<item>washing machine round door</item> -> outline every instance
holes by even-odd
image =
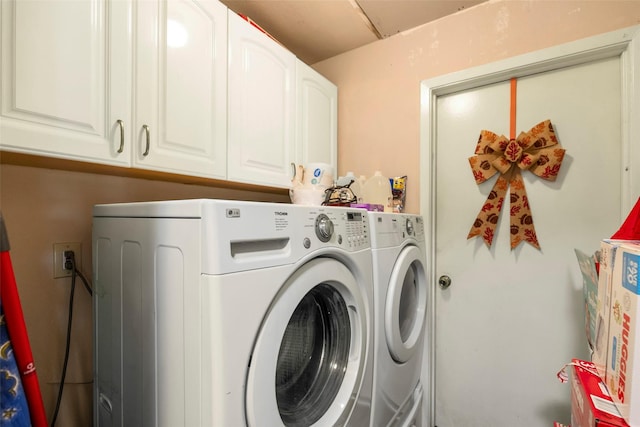
[[[362,383],[365,368],[368,330],[366,319],[366,300],[355,276],[345,265],[332,258],[317,258],[302,266],[286,282],[274,300],[265,318],[255,343],[248,372],[246,394],[246,413],[249,426],[265,425],[272,426],[280,425],[296,427],[345,425],[352,411]]]
[[[390,278],[386,298],[384,319],[386,341],[390,354],[396,362],[403,363],[409,360],[420,347],[425,323],[425,317],[428,291],[422,251],[417,246],[407,246],[402,250],[395,263]]]

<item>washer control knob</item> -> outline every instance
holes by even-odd
[[[328,242],[332,236],[334,231],[334,227],[333,223],[329,217],[325,214],[320,214],[316,219],[315,228],[316,234],[319,239],[323,242]]]
[[[406,228],[408,235],[414,235],[414,229],[413,222],[410,220],[412,219],[407,218],[406,221]]]

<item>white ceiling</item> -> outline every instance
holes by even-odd
[[[312,64],[397,33],[457,12],[483,2],[484,0],[220,0],[232,10],[249,17],[307,64]]]

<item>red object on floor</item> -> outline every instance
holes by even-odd
[[[4,223],[0,215],[0,236],[2,241],[0,245],[0,297],[2,301],[7,329],[11,342],[16,362],[21,375],[22,384],[28,404],[31,422],[33,427],[47,427],[47,421],[40,388],[28,336],[9,252],[8,240]]]
[[[572,414],[571,415],[571,425],[574,427],[629,427],[620,414],[613,402],[606,386],[597,372],[595,365],[591,362],[577,359],[573,359],[571,365],[570,377]]]
[[[612,239],[629,240],[640,240],[640,197],[618,231],[611,237]]]

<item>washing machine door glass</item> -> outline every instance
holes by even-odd
[[[408,361],[416,351],[420,348],[424,325],[428,291],[422,253],[417,246],[408,246],[402,250],[395,263],[392,272],[386,297],[385,310],[385,335],[389,351],[394,360],[400,363]]]
[[[293,313],[286,328],[279,351],[276,370],[276,397],[280,415],[286,426],[309,426],[318,421],[331,405],[341,386],[348,361],[351,335],[348,311],[345,301],[335,287],[324,283],[314,287],[302,300]]]
[[[402,286],[399,303],[398,319],[400,335],[402,342],[406,342],[410,337],[411,334],[415,327],[418,314],[416,310],[418,303],[418,288],[416,267],[413,263],[407,271],[401,286]]]
[[[354,275],[345,265],[332,258],[317,258],[305,264],[290,277],[274,300],[265,318],[255,343],[247,378],[246,409],[247,421],[250,426],[263,425],[275,426],[280,425],[296,427],[345,425],[356,401],[364,375],[368,332],[366,301]]]

